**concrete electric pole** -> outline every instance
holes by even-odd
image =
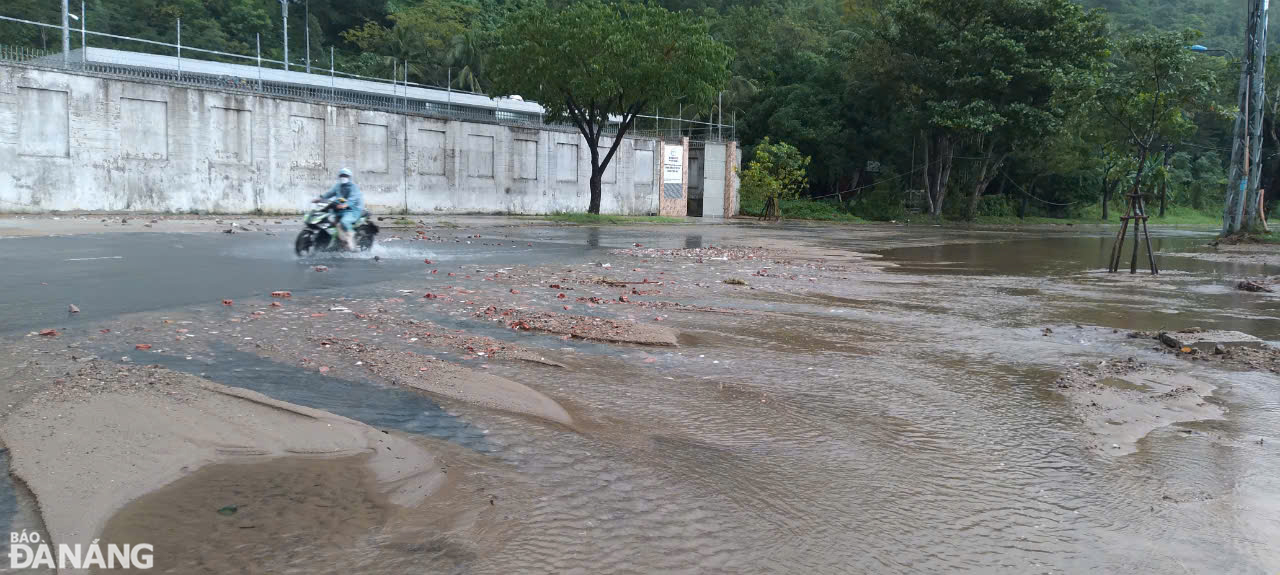
[[[1234,127],[1233,145],[1228,188],[1225,200],[1222,235],[1230,235],[1257,228],[1262,216],[1258,188],[1261,166],[1262,126],[1263,116],[1268,0],[1250,0],[1245,44],[1238,95],[1239,110]]]
[[[283,44],[284,54],[283,58],[284,62],[284,68],[287,72],[289,68],[288,26],[288,19],[287,0],[280,0],[282,12],[283,36]]]
[[[305,60],[306,64],[306,71],[309,75],[311,72],[311,54],[310,47],[309,24],[309,0],[306,0],[304,6],[304,18],[306,46],[305,45],[306,52],[306,56]]]
[[[62,30],[62,43],[63,65],[68,67],[69,63],[70,40],[69,17],[69,11],[68,0],[61,0],[62,10],[61,20]]]

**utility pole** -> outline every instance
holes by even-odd
[[[284,68],[287,72],[289,68],[288,25],[288,21],[287,0],[280,0],[282,13],[283,33],[283,54]]]
[[[717,131],[719,139],[723,140],[723,90],[718,93],[718,102],[717,106],[718,114],[717,124],[718,123]]]
[[[1222,236],[1251,231],[1258,226],[1260,215],[1258,208],[1258,183],[1261,161],[1263,106],[1268,0],[1249,0],[1249,17],[1246,29],[1246,43],[1243,57],[1238,97],[1240,111],[1235,122],[1229,182],[1224,207]]]
[[[305,15],[304,18],[306,45],[306,71],[309,75],[311,72],[311,58],[309,28],[309,0],[306,0],[304,6]]]
[[[61,4],[62,8],[61,22],[62,28],[62,43],[63,63],[64,67],[69,66],[70,39],[69,18],[69,4],[68,0],[62,0]]]

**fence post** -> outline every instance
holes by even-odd
[[[61,17],[62,29],[62,40],[63,62],[64,67],[69,66],[69,61],[70,41],[68,0],[62,0],[62,13]]]
[[[405,92],[404,99],[404,110],[407,111],[408,109],[407,97],[408,95],[408,68],[409,70],[407,59],[404,62],[404,88]]]
[[[177,75],[179,82],[181,79],[182,68],[181,65],[181,21],[179,17],[177,20]]]
[[[262,79],[261,56],[260,33],[256,33],[256,54],[258,78],[258,91],[262,93]]]
[[[285,71],[289,71],[288,36],[288,21],[287,0],[280,0],[282,13],[283,43],[284,67]]]
[[[305,45],[306,51],[306,57],[305,61],[306,65],[306,73],[311,74],[311,56],[310,47],[309,24],[309,0],[306,0],[305,5],[304,23],[305,25],[305,37],[306,41]]]
[[[85,9],[85,2],[82,0],[80,18],[82,39],[81,43],[82,47],[82,65],[87,63],[87,42],[85,16],[86,18]]]
[[[336,98],[335,81],[335,75],[334,52],[334,48],[332,45],[330,51],[330,55],[331,87],[331,99]]]

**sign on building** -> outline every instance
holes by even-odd
[[[683,199],[683,175],[684,149],[682,145],[664,145],[663,160],[663,192],[665,197],[671,199]]]

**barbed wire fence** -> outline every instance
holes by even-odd
[[[0,36],[0,62],[26,67],[65,71],[110,78],[195,87],[443,119],[571,132],[578,131],[570,123],[547,122],[538,105],[516,97],[498,98],[452,87],[412,82],[407,79],[413,62],[394,61],[392,77],[381,78],[338,70],[334,48],[329,46],[329,70],[311,63],[312,74],[304,71],[308,66],[307,61],[289,62],[287,71],[284,61],[263,56],[260,36],[254,39],[257,53],[250,55],[207,49],[181,44],[181,20],[175,21],[175,43],[113,34],[88,29],[82,13],[77,26],[67,29],[72,37],[79,36],[79,44],[66,51],[19,44]],[[686,136],[693,142],[736,141],[736,125],[685,118],[682,110],[678,117],[640,114],[625,135],[674,141]],[[62,36],[63,26],[1,15],[0,22],[29,28]],[[619,126],[616,122],[605,129],[605,135],[616,134]],[[716,111],[713,104],[706,117],[711,119]]]

